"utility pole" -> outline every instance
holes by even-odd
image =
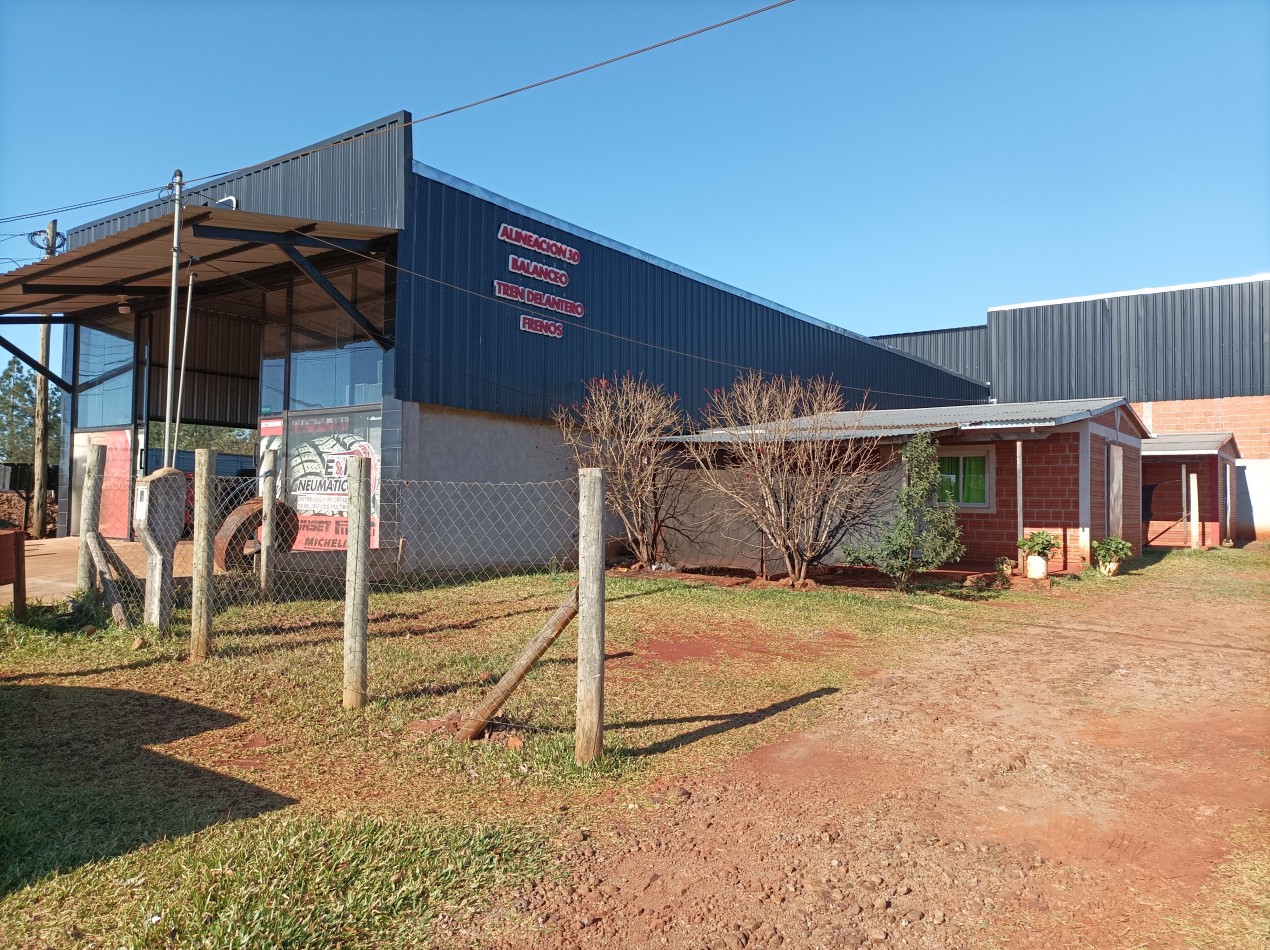
[[[31,499],[31,523],[33,539],[43,538],[45,534],[45,515],[48,487],[48,379],[43,374],[37,373],[35,381],[33,484]],[[40,325],[39,353],[38,360],[41,366],[47,367],[50,359],[50,323],[46,321]],[[53,219],[47,226],[44,253],[45,260],[53,257],[57,247],[57,220]]]

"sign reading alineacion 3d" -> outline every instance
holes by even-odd
[[[494,293],[496,297],[538,307],[578,318],[585,317],[585,306],[581,303],[540,290],[497,278],[494,282]],[[577,249],[552,239],[503,223],[497,232],[500,240],[555,258],[567,264],[578,264],[582,257]],[[508,257],[508,267],[510,272],[561,287],[567,287],[571,278],[565,270],[512,254]],[[520,322],[520,330],[559,339],[563,337],[564,329],[563,325],[522,314]]]
[[[579,251],[562,243],[504,223],[499,228],[498,239],[559,259],[569,264],[578,264],[581,258]]]

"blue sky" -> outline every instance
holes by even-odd
[[[868,334],[981,323],[989,305],[1222,278],[1270,270],[1270,1],[859,2],[799,0],[791,5],[650,54],[415,128],[416,158],[531,206],[825,320]],[[263,160],[404,107],[421,116],[633,49],[760,6],[760,0],[466,2],[221,0],[211,2],[6,2],[0,5],[0,217],[166,184],[174,167],[196,177]],[[20,232],[44,227],[39,218],[0,227],[0,258],[35,255]],[[63,228],[97,217],[110,207],[58,215]],[[27,345],[33,333],[6,332]]]

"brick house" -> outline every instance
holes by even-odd
[[[1231,432],[1241,449],[1234,468],[1234,534],[1241,539],[1270,539],[1270,272],[1245,277],[1037,301],[989,308],[983,325],[880,336],[882,342],[989,384],[998,401],[1048,400],[1093,397],[1108,393],[1124,393],[1144,425],[1158,435]]]
[[[1213,547],[1234,539],[1238,508],[1236,468],[1240,450],[1232,433],[1201,433],[1165,433],[1143,444],[1142,475],[1143,491],[1142,514],[1146,544],[1171,547]]]
[[[942,481],[940,498],[958,507],[966,552],[958,566],[973,570],[990,569],[997,558],[1017,558],[1016,540],[1033,531],[1048,530],[1061,540],[1050,560],[1050,572],[1075,572],[1093,564],[1091,542],[1113,535],[1123,537],[1139,552],[1144,542],[1141,518],[1142,444],[1151,435],[1125,399],[1109,398],[848,412],[809,420],[803,432],[815,432],[817,438],[876,438],[894,454],[898,484],[898,453],[904,442],[920,432],[929,432],[938,442]],[[711,542],[680,545],[671,553],[675,562],[720,567],[758,569],[758,540],[745,537],[732,525],[719,532],[732,540],[726,545]],[[717,430],[679,439],[719,443],[722,452],[729,441],[765,437],[757,430]]]

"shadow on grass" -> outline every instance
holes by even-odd
[[[22,686],[0,686],[0,762],[3,766],[0,804],[0,897],[53,872],[66,872],[90,862],[117,856],[161,839],[187,834],[223,821],[254,816],[288,806],[293,800],[253,785],[144,748],[234,725],[238,717],[213,709],[155,695],[124,690],[52,685]]]
[[[792,697],[753,711],[717,715],[682,717],[644,720],[615,724],[606,728],[616,731],[666,725],[685,725],[695,723],[707,723],[701,727],[658,741],[646,746],[626,749],[625,755],[632,757],[656,755],[743,727],[756,724],[781,713],[840,691],[832,686],[822,688]]]
[[[369,635],[372,640],[407,638],[449,632],[461,632],[479,629],[486,624],[521,616],[536,615],[546,618],[555,607],[551,603],[538,606],[492,614],[416,628],[382,630],[380,625],[397,621],[418,620],[419,614],[406,611],[394,612],[380,610],[371,612]],[[304,639],[296,639],[257,646],[242,646],[231,644],[218,647],[217,652],[222,658],[245,657],[313,646],[338,640],[342,635],[342,622],[338,620],[322,620],[275,627],[256,625],[236,629],[224,628],[219,632],[223,636],[245,637],[258,636],[281,636],[300,631],[325,629],[330,631],[328,636]],[[606,604],[656,595],[671,589],[671,584],[649,590],[606,597]]]
[[[115,665],[65,671],[53,672],[46,671],[0,675],[0,686],[32,679],[47,680],[69,679],[145,668],[152,665],[171,661],[171,657],[166,655],[158,655]]]

